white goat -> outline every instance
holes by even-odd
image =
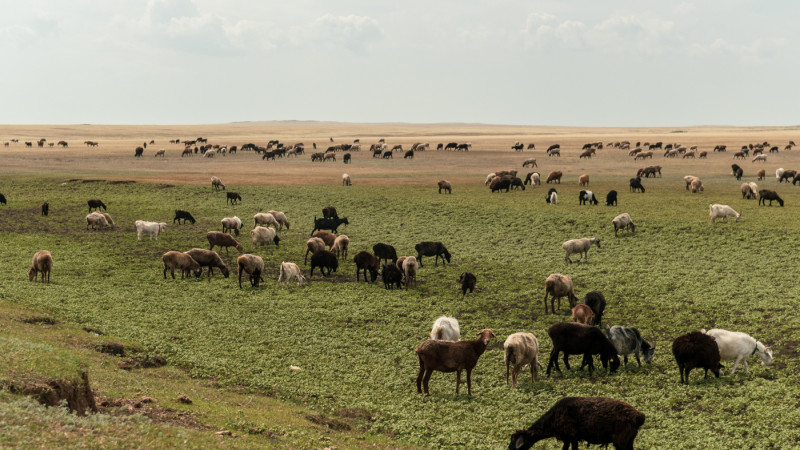
[[[298,286],[301,286],[306,283],[306,280],[297,264],[289,262],[282,262],[280,268],[280,272],[277,284],[279,286],[282,280],[287,287],[289,282],[293,279],[297,279]]]
[[[272,214],[268,213],[258,213],[254,215],[254,226],[265,225],[271,225],[277,230],[280,226],[277,220]]]
[[[598,246],[600,249],[600,240],[597,238],[581,238],[566,241],[562,244],[562,248],[566,251],[566,255],[565,260],[568,264],[572,262],[570,258],[569,258],[572,253],[579,253],[579,262],[582,258],[585,262],[588,262],[588,250],[593,244]]]
[[[149,233],[150,240],[152,240],[154,236],[157,241],[158,239],[158,235],[166,229],[167,223],[147,222],[149,221],[135,220],[135,225],[137,233],[137,239],[141,241],[141,236],[143,232]]]
[[[763,365],[771,365],[773,358],[773,353],[771,349],[748,334],[741,332],[734,332],[722,329],[712,329],[707,331],[703,328],[703,332],[715,338],[717,344],[719,349],[721,360],[735,360],[731,374],[734,374],[739,363],[742,361],[746,372],[749,374],[747,359],[754,354],[757,354],[761,360]]]
[[[439,340],[458,341],[460,338],[460,328],[457,320],[454,318],[446,316],[442,316],[437,318],[432,327],[430,334],[430,339]]]
[[[716,219],[722,219],[727,223],[729,217],[734,217],[736,222],[738,222],[740,218],[741,214],[737,212],[727,205],[715,204],[709,205],[710,215],[710,223],[713,224]]]
[[[537,338],[532,333],[518,332],[509,336],[504,343],[504,359],[506,366],[506,380],[508,385],[509,366],[513,364],[512,375],[512,388],[515,388],[518,374],[520,369],[526,364],[530,365],[532,380],[535,383],[539,365],[538,358],[539,347]]]

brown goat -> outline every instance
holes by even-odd
[[[554,305],[556,300],[558,300],[558,306],[560,310],[560,298],[566,295],[569,299],[570,307],[574,307],[577,303],[578,300],[574,293],[572,280],[568,276],[556,273],[555,273],[548,276],[545,283],[545,289],[546,293],[544,298],[545,312],[548,313],[547,304],[548,295],[552,295],[551,302],[551,309],[553,313],[555,313],[555,309]]]
[[[590,307],[583,303],[575,305],[572,309],[572,321],[575,322],[590,325],[592,324],[594,313]]]
[[[478,338],[474,340],[460,341],[427,340],[419,345],[415,350],[418,356],[420,366],[416,382],[418,393],[422,393],[424,388],[424,394],[429,395],[428,383],[433,371],[450,372],[457,371],[457,381],[456,392],[458,396],[462,370],[466,370],[467,376],[468,392],[471,396],[471,372],[480,357],[486,349],[491,339],[496,337],[490,329],[484,329],[478,333]]]

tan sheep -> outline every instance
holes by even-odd
[[[588,262],[588,251],[591,246],[595,245],[600,249],[600,239],[591,237],[593,238],[584,238],[569,240],[563,243],[562,247],[566,252],[565,260],[568,264],[571,263],[570,255],[574,253],[579,253],[579,262],[582,258],[584,262]]]
[[[228,254],[228,247],[235,247],[239,252],[243,252],[243,248],[241,244],[236,241],[234,237],[229,234],[216,231],[209,231],[207,234],[207,239],[210,244],[209,250],[213,250],[214,246],[219,246],[225,248],[226,254]]]
[[[331,247],[331,251],[335,253],[338,258],[343,257],[347,257],[349,246],[349,237],[345,235],[341,235],[335,238],[333,246]]]
[[[192,271],[198,278],[202,273],[201,266],[191,257],[187,254],[176,251],[169,251],[162,255],[163,269],[163,275],[165,280],[168,268],[169,269],[174,280],[175,276],[174,272],[176,268],[181,270],[181,279],[188,277]]]
[[[578,182],[580,187],[581,186],[588,186],[589,182],[589,175],[584,173],[580,176]]]
[[[51,270],[53,266],[53,260],[50,252],[46,250],[41,250],[34,254],[31,267],[28,269],[27,273],[30,281],[36,281],[38,273],[41,273],[41,282],[49,284]]]
[[[243,254],[238,257],[237,261],[239,276],[239,287],[242,288],[241,282],[243,274],[247,273],[252,287],[258,287],[260,282],[263,281],[264,265],[263,259],[258,256],[250,254]]]
[[[635,232],[635,225],[630,217],[628,213],[622,213],[614,218],[612,221],[614,228],[615,238],[619,230],[625,229]]]
[[[321,239],[324,241],[325,245],[331,248],[335,242],[336,236],[334,233],[327,231],[320,230],[313,233],[311,237],[316,237]]]
[[[281,231],[284,225],[289,231],[290,227],[290,223],[287,218],[284,212],[273,210],[268,211],[268,213],[273,215],[279,225],[278,230]]]
[[[571,277],[557,273],[549,275],[545,282],[545,289],[546,293],[544,298],[545,312],[548,313],[547,304],[548,295],[552,296],[551,301],[551,309],[554,314],[555,312],[555,301],[558,300],[558,306],[560,310],[560,298],[564,296],[568,296],[570,307],[574,307],[578,300],[574,293]]]
[[[317,252],[325,249],[325,242],[321,239],[317,237],[312,237],[306,242],[307,248],[304,258],[304,264],[307,264],[307,258],[309,253],[313,254]]]
[[[508,336],[504,344],[504,359],[506,366],[506,381],[508,385],[509,371],[509,367],[513,365],[512,374],[512,389],[515,388],[518,375],[520,369],[527,364],[531,367],[532,382],[536,382],[536,378],[539,364],[538,359],[539,346],[537,338],[531,333],[518,332]]]
[[[272,225],[276,230],[281,226],[276,219],[272,214],[268,213],[259,213],[254,216],[254,227],[261,225]]]
[[[594,313],[590,307],[583,303],[581,303],[574,306],[571,311],[572,313],[571,317],[573,322],[582,323],[582,324],[591,325],[594,317]]]
[[[110,227],[110,225],[105,217],[102,213],[92,212],[86,216],[87,226],[87,230],[91,224],[93,230],[100,228]]]

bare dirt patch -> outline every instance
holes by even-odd
[[[88,372],[84,371],[79,382],[65,380],[43,379],[10,380],[4,383],[4,388],[13,393],[20,393],[32,397],[42,404],[49,406],[60,406],[64,400],[69,409],[79,415],[85,415],[88,411],[97,412],[97,407],[94,396],[89,385]]]

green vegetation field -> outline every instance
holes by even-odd
[[[566,395],[607,396],[627,401],[648,416],[635,445],[644,448],[785,448],[800,446],[800,362],[800,334],[797,237],[800,191],[790,186],[779,189],[787,207],[758,207],[755,200],[741,200],[736,179],[724,174],[704,176],[705,192],[693,195],[685,191],[681,173],[672,172],[659,179],[645,179],[646,194],[629,194],[625,174],[593,176],[590,187],[602,202],[599,206],[579,206],[574,180],[559,187],[559,205],[545,204],[545,188],[492,195],[481,180],[454,186],[453,195],[438,195],[434,186],[240,186],[243,204],[231,207],[207,186],[65,182],[65,178],[15,176],[4,180],[6,195],[13,188],[13,201],[0,209],[0,300],[46,310],[59,319],[105,331],[138,344],[196,376],[215,380],[220,386],[244,386],[311,409],[335,422],[350,411],[366,417],[370,433],[389,435],[402,445],[444,448],[502,448],[515,429],[527,427],[556,401]],[[608,301],[604,323],[637,327],[657,348],[653,364],[638,369],[634,363],[614,374],[573,370],[532,382],[523,375],[516,391],[505,386],[502,342],[514,331],[532,332],[539,338],[545,367],[551,346],[546,330],[551,324],[568,319],[566,301],[557,315],[543,313],[544,279],[556,271],[573,278],[578,296],[599,289]],[[234,278],[163,280],[160,257],[165,251],[207,247],[206,231],[220,228],[221,217],[236,214],[247,224],[240,239],[248,252],[253,213],[273,209],[285,211],[293,226],[281,234],[281,247],[260,247],[254,251],[266,260],[266,283],[259,289],[239,289]],[[751,357],[751,374],[729,374],[729,363],[720,379],[703,380],[702,371],[692,373],[690,386],[683,386],[669,348],[674,337],[702,327],[717,327],[747,332],[775,350],[775,364],[765,368]],[[458,318],[464,340],[472,338],[481,328],[491,328],[498,337],[473,371],[473,396],[455,395],[455,374],[433,373],[430,398],[416,394],[417,359],[413,349],[426,338],[433,320],[444,314]],[[349,218],[350,255],[329,279],[315,274],[308,287],[275,287],[280,261],[301,262],[314,217],[329,203]],[[452,264],[435,267],[424,258],[416,289],[387,291],[381,284],[356,283],[352,256],[378,242],[392,243],[401,255],[412,255],[415,242],[440,239],[453,254]],[[50,286],[28,282],[25,272],[33,252],[50,249],[56,262]],[[602,248],[591,248],[588,263],[565,264],[561,243],[569,238],[599,236]],[[95,232],[84,229],[88,198],[103,198],[118,228]],[[169,222],[168,230],[156,241],[137,242],[133,222],[138,219]],[[740,223],[708,224],[708,203],[727,203],[743,213]],[[613,238],[612,217],[627,211],[638,225],[636,233]],[[478,290],[462,299],[456,279],[462,271],[473,271],[478,277]],[[195,225],[171,225],[174,208],[189,209],[198,220]],[[605,207],[602,200],[609,189],[619,190],[619,207]],[[38,207],[45,198],[51,205],[50,217],[40,217]],[[536,448],[555,448],[551,439]],[[758,183],[772,188],[774,177]]]

